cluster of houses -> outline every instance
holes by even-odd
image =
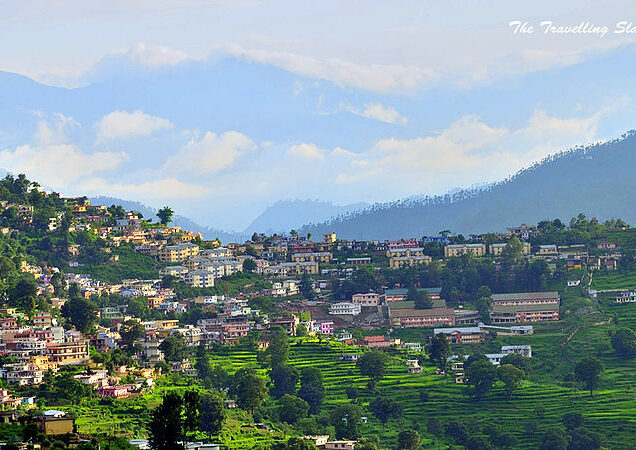
[[[31,318],[26,317],[12,308],[6,308],[0,311],[0,354],[13,362],[5,364],[0,369],[0,377],[5,379],[9,384],[26,385],[40,384],[43,380],[45,374],[49,371],[56,372],[60,366],[83,364],[89,360],[89,340],[76,330],[65,331],[62,327],[56,325],[55,319],[48,313],[37,313]]]

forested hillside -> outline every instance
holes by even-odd
[[[629,222],[636,218],[636,204],[634,200],[636,181],[632,175],[636,167],[636,132],[630,131],[616,140],[587,147],[576,148],[550,157],[499,183],[481,189],[461,191],[452,195],[425,198],[421,200],[408,200],[376,205],[359,212],[337,217],[324,223],[307,225],[301,229],[302,233],[310,232],[316,235],[334,231],[342,238],[355,239],[384,239],[437,234],[440,230],[449,229],[455,233],[482,233],[490,231],[504,231],[506,225],[531,224],[546,218],[556,218],[567,219],[582,212],[588,216],[603,220],[615,217],[621,217]]]

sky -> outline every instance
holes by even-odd
[[[380,1],[176,0],[78,1],[0,0],[0,70],[7,73],[0,77],[0,167],[15,173],[25,172],[43,185],[67,194],[112,195],[158,207],[166,204],[203,224],[231,230],[243,230],[265,207],[281,199],[321,199],[339,204],[389,201],[414,195],[437,194],[456,188],[501,180],[554,152],[615,137],[634,127],[636,8],[631,1]]]

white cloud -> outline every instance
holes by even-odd
[[[99,141],[144,136],[148,136],[158,131],[172,128],[173,124],[169,120],[159,117],[147,114],[140,110],[133,111],[135,112],[119,111],[114,111],[106,115],[95,125],[97,130],[97,140]]]
[[[197,198],[202,196],[211,194],[214,190],[209,187],[181,181],[175,178],[165,178],[137,183],[122,183],[100,178],[91,178],[80,183],[79,188],[84,191],[103,194],[107,193],[114,195],[137,199],[144,201],[158,201],[164,199],[180,199]]]
[[[230,167],[236,160],[247,152],[254,150],[258,147],[250,138],[237,131],[229,131],[219,135],[209,131],[199,140],[193,138],[172,157],[167,160],[163,167],[164,171],[173,171],[179,173],[191,172],[197,174],[205,174],[217,172]]]
[[[236,45],[228,46],[228,51],[233,55],[248,60],[277,66],[300,75],[327,80],[342,86],[361,88],[373,91],[385,93],[398,90],[414,89],[427,82],[437,79],[435,72],[430,69],[410,65],[390,64],[360,64],[338,58],[318,58],[284,51],[247,49]],[[297,86],[294,93],[299,93]]]
[[[385,106],[380,103],[369,103],[365,105],[363,111],[348,104],[341,104],[339,109],[343,109],[353,114],[367,118],[391,124],[404,125],[408,124],[408,119],[392,107]]]
[[[327,150],[322,149],[312,143],[303,143],[290,146],[288,150],[288,154],[295,156],[299,156],[304,158],[313,159],[324,159]]]
[[[143,43],[138,43],[124,53],[129,56],[132,60],[146,67],[154,67],[173,66],[192,59],[188,54],[182,51],[163,46],[149,46]]]
[[[371,149],[353,160],[348,170],[342,171],[336,178],[337,183],[355,183],[372,176],[384,175],[409,191],[441,191],[454,186],[469,186],[478,182],[498,180],[553,153],[594,140],[602,112],[580,118],[561,118],[548,115],[545,111],[538,110],[534,113],[525,126],[515,130],[486,124],[477,115],[464,116],[436,135],[411,139],[400,139],[392,138],[379,140]]]
[[[287,151],[288,155],[294,156],[310,160],[323,160],[326,158],[334,159],[335,158],[353,158],[356,154],[340,147],[336,147],[332,150],[320,148],[315,143],[302,143],[290,146]]]
[[[81,125],[71,117],[59,113],[53,114],[50,120],[45,113],[37,112],[40,118],[34,138],[35,143],[21,145],[12,150],[8,149],[0,151],[0,166],[13,172],[23,172],[41,184],[61,188],[65,187],[82,178],[97,173],[109,171],[118,168],[129,156],[123,152],[96,152],[90,153],[82,151],[78,146],[69,143],[67,132],[71,131]]]
[[[66,144],[54,144],[41,147],[34,147],[30,145],[22,145],[13,150],[5,150],[0,152],[0,165],[8,170],[15,172],[23,172],[41,184],[53,186],[57,188],[67,187],[79,179],[97,173],[115,169],[128,158],[125,153],[107,152],[85,153],[74,145]]]

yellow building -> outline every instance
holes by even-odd
[[[501,256],[503,253],[507,244],[508,243],[495,243],[489,245],[489,253],[494,256]],[[531,251],[530,243],[526,242],[522,242],[522,255],[529,255]]]
[[[334,232],[330,233],[324,234],[324,242],[329,243],[335,243],[337,239],[337,237],[336,233],[332,233]]]
[[[158,255],[161,262],[180,263],[198,255],[200,249],[198,245],[190,243],[181,243],[181,244],[165,246],[159,250]]]
[[[471,254],[475,256],[482,256],[486,254],[486,245],[482,243],[476,244],[456,244],[446,245],[444,248],[444,254],[445,258],[456,256],[460,256],[466,254]]]

